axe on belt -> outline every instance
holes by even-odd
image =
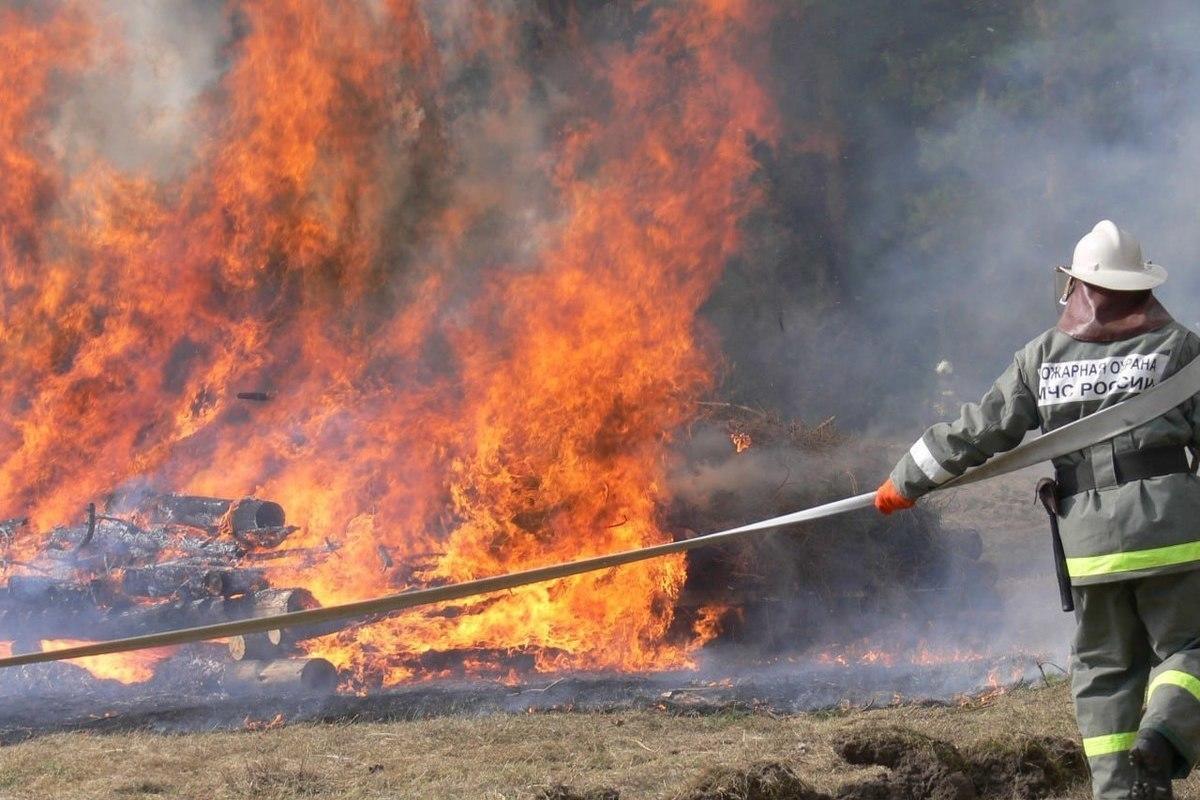
[[[515,588],[683,552],[753,534],[872,507],[873,491],[823,505],[697,537],[506,574],[327,607],[112,640],[48,651],[0,658],[0,667],[5,667],[124,652],[269,631],[287,627],[335,622],[378,615]],[[1158,385],[1117,404],[1035,438],[938,487],[938,491],[984,481],[1077,451],[1131,430],[1168,412],[1200,391],[1200,357]]]

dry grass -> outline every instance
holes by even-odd
[[[332,787],[326,778],[325,772],[306,765],[302,760],[298,762],[279,756],[273,758],[252,760],[223,772],[224,785],[229,796],[241,798],[260,798],[264,800],[284,800],[288,798],[327,795]]]
[[[781,717],[736,714],[689,718],[657,713],[504,715],[385,724],[297,725],[269,731],[212,733],[177,736],[72,734],[49,736],[0,750],[0,798],[203,798],[217,800],[270,800],[320,798],[531,798],[556,783],[580,788],[615,787],[624,799],[668,798],[713,765],[740,767],[765,760],[780,761],[817,788],[826,790],[869,773],[843,764],[830,746],[837,736],[863,726],[900,724],[958,744],[1024,732],[1076,736],[1065,685],[1045,689],[1016,691],[978,708],[904,708]],[[1200,783],[1193,783],[1180,797],[1200,800]],[[1071,798],[1087,797],[1081,788]]]

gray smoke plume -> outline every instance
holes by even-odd
[[[881,393],[914,385],[905,375],[916,375],[926,397],[936,387],[935,364],[946,358],[955,366],[953,386],[966,399],[976,399],[1019,347],[1055,321],[1051,267],[1070,262],[1073,246],[1099,219],[1110,218],[1140,237],[1146,256],[1171,270],[1171,279],[1158,293],[1180,322],[1194,326],[1200,319],[1200,274],[1194,266],[1200,232],[1197,228],[1200,154],[1192,144],[1200,122],[1200,53],[1194,45],[1200,35],[1200,6],[1172,0],[1143,4],[1075,1],[1031,6],[1037,13],[1023,36],[997,53],[979,55],[992,61],[971,93],[938,113],[944,122],[919,132],[916,151],[889,154],[901,163],[884,163],[879,174],[900,177],[890,184],[879,184],[856,235],[858,256],[873,261],[858,290],[868,318],[877,320],[884,354],[863,377]],[[906,235],[885,243],[872,238],[873,222],[900,214],[918,221]],[[915,195],[924,208],[897,209],[895,197],[913,197],[913,184],[934,184]],[[925,415],[899,415],[910,431]],[[910,411],[923,408],[915,396]]]
[[[1200,236],[1196,225],[1200,156],[1191,144],[1200,122],[1200,6],[1175,0],[1132,5],[1118,0],[955,4],[864,2],[815,4],[784,20],[768,46],[789,133],[781,147],[761,152],[770,207],[747,223],[748,243],[742,258],[732,263],[706,312],[718,325],[732,369],[724,390],[739,402],[772,406],[812,422],[836,415],[840,428],[891,443],[894,457],[930,423],[956,416],[959,404],[979,398],[1017,350],[1056,321],[1053,266],[1069,263],[1075,242],[1105,217],[1138,235],[1147,257],[1169,268],[1172,279],[1157,293],[1182,324],[1199,325],[1200,274],[1192,267]],[[1026,553],[1031,575],[1021,578],[1003,629],[992,629],[998,643],[1062,654],[1071,620],[1057,611],[1044,518],[1031,504],[1031,474],[991,487],[962,490],[953,497],[950,518],[996,536]],[[1029,510],[1004,531],[985,510],[999,493]],[[834,143],[811,153],[813,140]]]
[[[222,49],[232,36],[226,9],[220,4],[190,0],[106,0],[99,4],[94,21],[98,32],[90,47],[91,68],[60,111],[54,144],[65,164],[76,172],[100,158],[123,171],[166,179],[183,174],[190,164],[198,138],[202,135],[196,104],[201,95],[215,86],[223,67]]]
[[[1069,263],[1074,243],[1100,219],[1109,218],[1138,235],[1148,258],[1167,267],[1172,277],[1157,294],[1182,324],[1200,325],[1200,273],[1197,269],[1200,154],[1193,144],[1200,122],[1200,5],[1172,0],[1140,4],[1070,0],[1059,4],[1028,3],[1019,34],[1000,48],[978,49],[979,79],[930,115],[932,122],[913,132],[885,120],[869,132],[871,142],[911,141],[915,144],[879,150],[864,203],[855,210],[843,303],[831,328],[840,331],[832,349],[838,360],[807,369],[842,376],[833,383],[845,420],[905,440],[913,439],[925,424],[957,414],[957,402],[977,399],[1009,362],[1012,353],[1056,320],[1052,266]],[[1002,636],[1035,648],[1058,638],[1061,652],[1070,618],[1058,614],[1048,572],[1049,544],[1031,532],[1027,537],[1039,578],[1034,597],[1023,591],[1011,599],[1022,602]],[[924,23],[935,30],[947,22],[931,5]],[[981,19],[976,30],[1001,35]],[[971,504],[971,489],[955,502]],[[984,512],[977,513],[981,529],[988,530]]]

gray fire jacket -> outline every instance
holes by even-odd
[[[1114,404],[1165,379],[1200,353],[1200,337],[1173,321],[1161,328],[1121,341],[1103,343],[1083,342],[1053,328],[1027,344],[979,403],[964,405],[958,421],[932,425],[895,467],[890,477],[900,492],[913,500],[996,454],[1013,448],[1036,426],[1047,432]],[[1072,583],[1080,585],[1200,568],[1200,477],[1186,472],[1117,484],[1112,465],[1120,453],[1164,446],[1197,447],[1200,443],[1199,395],[1168,413],[1125,434],[1056,460],[1055,467],[1074,466],[1090,456],[1098,487],[1062,499],[1060,528]]]

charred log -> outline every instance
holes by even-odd
[[[277,503],[256,498],[244,498],[237,500],[196,496],[170,494],[159,497],[143,510],[150,521],[159,524],[171,524],[188,526],[214,533],[221,531],[227,532],[235,537],[245,532],[268,528],[283,528],[286,523],[285,510]]]
[[[230,664],[225,670],[223,683],[227,689],[242,688],[277,691],[296,690],[330,692],[336,688],[338,679],[337,669],[329,661],[319,658],[306,659],[280,659],[265,661],[241,661]]]
[[[77,550],[81,550],[88,546],[94,537],[97,521],[96,507],[95,503],[89,503],[87,510],[88,514],[87,529],[84,536],[77,547]]]
[[[48,556],[84,562],[94,559],[115,565],[153,559],[172,541],[164,530],[144,530],[129,522],[105,517],[99,517],[94,528],[85,525],[55,528],[51,533],[44,552]],[[87,545],[85,550],[79,551],[85,540]]]
[[[144,633],[159,632],[315,608],[319,605],[308,591],[301,589],[269,589],[251,594],[230,598],[214,597],[188,601],[167,602],[105,610],[97,608],[73,609],[12,602],[0,605],[0,639],[13,639],[31,635],[43,638],[72,638],[87,639],[118,638]]]
[[[214,594],[207,590],[203,581],[205,574],[211,569],[209,565],[184,562],[166,562],[144,567],[133,567],[125,569],[122,580],[122,589],[127,595],[148,598],[185,597],[196,599]]]
[[[153,562],[164,556],[186,556],[228,561],[240,559],[246,550],[239,542],[184,534],[177,528],[162,526],[144,529],[126,520],[99,515],[87,547],[80,550],[80,544],[88,535],[88,526],[59,527],[52,531],[41,556],[61,562],[68,562],[75,567],[100,571],[115,567]]]
[[[250,497],[240,499],[232,502],[227,512],[219,522],[219,532],[240,541],[250,547],[262,547],[271,548],[277,546],[296,528],[287,528],[283,508],[277,503]]]
[[[209,570],[204,574],[202,582],[209,594],[224,597],[232,597],[257,592],[268,588],[269,584],[263,571],[258,569],[248,568],[223,568]]]
[[[9,578],[6,600],[13,602],[35,605],[53,605],[60,608],[73,609],[111,605],[120,601],[110,582],[100,579],[82,582],[47,576],[15,575]]]
[[[173,494],[168,494],[157,498],[144,510],[148,518],[154,523],[183,525],[215,532],[220,521],[228,511],[233,502],[227,499]]]
[[[171,630],[314,608],[318,605],[309,592],[301,589],[269,589],[251,594],[231,598],[217,597],[178,603],[160,603],[152,606],[135,608],[112,616],[105,621],[105,628],[111,628],[110,636],[124,636],[136,633]]]
[[[231,567],[205,560],[191,559],[163,563],[142,567],[133,567],[125,569],[122,581],[122,589],[129,596],[159,598],[172,597],[192,599],[207,597],[229,597],[256,592],[267,588],[268,584],[264,572],[258,569]]]
[[[277,547],[292,533],[299,529],[295,526],[278,525],[258,528],[244,529],[231,528],[231,534],[234,539],[249,549],[269,549]]]
[[[278,551],[254,551],[246,553],[245,558],[250,561],[260,562],[293,559],[302,564],[308,566],[318,563],[341,548],[341,544],[327,540],[324,546],[301,548],[294,548]]]
[[[96,637],[107,614],[98,607],[77,608],[30,604],[8,600],[0,604],[0,638],[25,643],[22,650],[13,652],[31,652],[39,649],[29,645],[41,638],[69,638],[82,639]]]
[[[498,648],[476,648],[430,651],[422,654],[408,663],[423,672],[462,678],[468,677],[471,673],[471,666],[495,665],[495,672],[500,673],[512,670],[522,673],[531,672],[536,666],[536,654],[532,652]],[[561,651],[547,647],[545,654],[552,658],[558,657]]]
[[[228,643],[228,651],[231,658],[235,661],[279,659],[293,653],[296,649],[291,641],[285,639],[282,630],[274,630],[264,633],[231,637]]]

